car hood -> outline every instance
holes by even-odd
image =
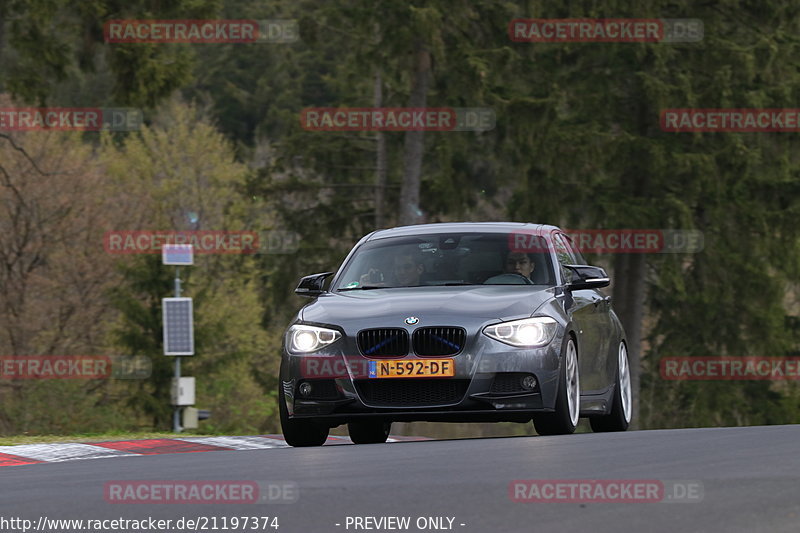
[[[401,325],[406,317],[413,316],[420,319],[420,326],[431,325],[445,319],[449,323],[462,323],[460,319],[493,319],[504,320],[529,316],[544,303],[555,295],[553,287],[510,285],[486,286],[421,287],[378,289],[323,294],[301,310],[299,317],[301,321],[341,325],[350,321],[356,321],[363,326],[368,324]]]

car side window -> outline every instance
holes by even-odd
[[[572,272],[564,267],[563,265],[574,264],[576,263],[576,259],[572,251],[565,240],[563,235],[559,233],[552,233],[552,239],[555,253],[560,266],[561,265],[562,279],[569,280],[572,278]]]
[[[562,234],[554,233],[553,238],[554,249],[559,263],[563,265],[568,264],[575,264],[575,258],[572,251],[566,243]]]
[[[571,238],[566,234],[558,234],[563,239],[566,246],[569,250],[574,260],[573,264],[586,265],[588,264],[582,254],[579,250],[574,244]]]

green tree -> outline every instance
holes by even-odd
[[[690,12],[705,23],[705,40],[690,44],[556,44],[532,47],[530,71],[544,82],[546,123],[527,178],[514,198],[514,213],[519,217],[535,213],[576,227],[701,229],[706,237],[704,252],[692,255],[619,255],[614,258],[614,302],[628,333],[636,399],[640,366],[645,368],[648,404],[642,407],[646,426],[772,421],[777,398],[767,385],[665,385],[658,376],[658,359],[663,355],[783,354],[784,343],[782,291],[787,278],[797,273],[797,162],[791,151],[792,140],[781,134],[676,134],[659,131],[659,112],[670,107],[791,107],[798,91],[796,40],[786,37],[795,30],[798,3],[783,3],[763,12],[739,1],[720,8],[653,2],[632,7],[617,3],[599,7],[585,2],[536,14],[547,17],[678,17]],[[664,405],[674,405],[675,394],[680,395],[679,406],[693,405],[689,415],[658,416]],[[646,337],[652,350],[640,365],[640,348]],[[643,319],[650,314],[655,321],[650,331],[643,331]]]
[[[191,81],[191,74],[194,57],[192,47],[180,44],[139,43],[121,44],[104,42],[103,27],[108,20],[131,19],[195,19],[216,18],[220,8],[219,0],[183,0],[160,3],[146,1],[95,0],[75,3],[68,0],[9,0],[0,5],[0,85],[0,92],[8,92],[16,99],[41,105],[52,104],[55,95],[77,78],[110,72],[113,86],[107,94],[98,94],[102,101],[93,101],[90,105],[101,105],[111,101],[119,105],[150,107]]]
[[[118,197],[131,208],[130,230],[164,230],[263,231],[262,222],[251,215],[241,196],[248,170],[234,160],[232,147],[195,108],[173,101],[161,108],[155,125],[127,138],[120,146],[115,146],[109,137],[104,145],[103,159],[116,186]],[[258,276],[252,255],[215,254],[196,254],[194,266],[183,270],[185,295],[194,299],[196,356],[186,359],[182,374],[196,376],[198,384],[198,405],[212,409],[216,414],[213,426],[221,431],[251,431],[268,427],[274,403],[271,399],[275,387],[261,389],[257,380],[264,368],[274,364],[277,354],[264,351],[268,338],[262,326],[258,294]],[[172,359],[164,356],[161,335],[161,298],[171,296],[172,270],[160,264],[160,256],[137,258],[121,257],[126,282],[115,291],[115,304],[124,317],[118,327],[118,343],[133,355],[148,355],[153,361],[153,377],[141,384],[130,402],[152,418],[155,426],[166,427],[170,419],[169,392]]]

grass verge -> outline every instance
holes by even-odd
[[[197,436],[213,436],[208,434],[187,432],[182,433],[162,432],[130,432],[118,431],[120,432],[92,433],[68,435],[18,435],[14,436],[0,437],[0,446],[11,446],[25,444],[62,443],[78,443],[99,442],[121,440],[132,440],[166,438]]]

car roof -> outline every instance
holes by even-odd
[[[403,226],[376,231],[368,236],[367,241],[391,237],[443,233],[468,233],[472,232],[495,233],[505,233],[519,231],[524,231],[536,234],[545,234],[560,228],[550,225],[515,222],[448,222],[446,223],[437,223]]]

